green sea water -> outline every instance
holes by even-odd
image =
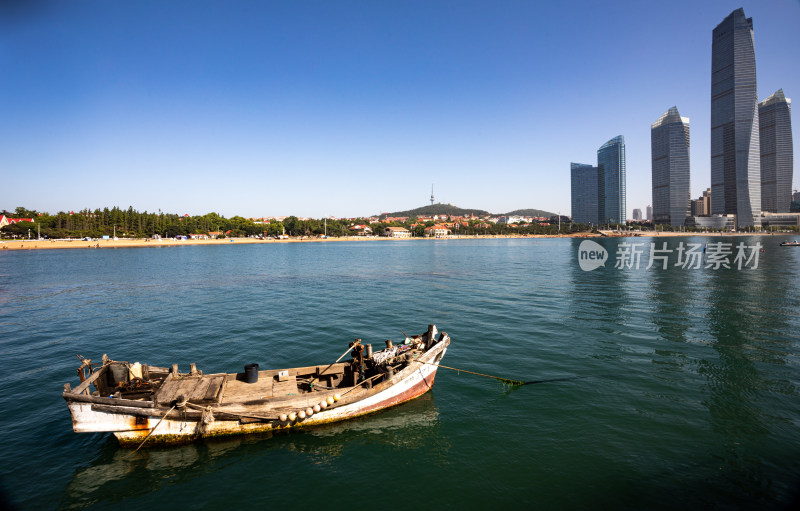
[[[777,246],[785,237],[724,238],[732,247],[728,267],[711,268],[704,254],[700,268],[676,266],[679,243],[706,247],[720,238],[601,239],[608,263],[590,272],[579,266],[580,239],[524,239],[356,242],[0,252],[0,479],[4,502],[18,509],[139,509],[178,506],[182,509],[419,508],[480,509],[503,504],[540,509],[785,509],[798,503],[800,476],[800,248]],[[74,434],[61,392],[63,382],[77,383],[78,354],[99,360],[100,356],[160,365],[196,363],[205,372],[240,371],[248,362],[276,368],[333,362],[356,336],[373,345],[425,330],[430,322],[452,335],[452,344],[442,364],[519,380],[545,382],[513,388],[487,378],[439,369],[433,391],[410,403],[368,417],[305,431],[214,440],[176,447],[144,449],[132,456],[109,435]],[[624,242],[641,244],[641,265],[615,269],[615,258]],[[758,241],[765,249],[740,270],[733,261],[737,242],[753,248]],[[670,249],[668,267],[647,267],[651,240]]]

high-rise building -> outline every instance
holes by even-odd
[[[695,217],[702,216],[711,216],[711,188],[706,189],[699,198],[691,201],[692,205],[692,211],[691,216]]]
[[[703,202],[701,198],[696,200],[691,200],[691,217],[703,216]]]
[[[599,217],[598,194],[599,190],[598,179],[598,168],[590,165],[577,163],[571,163],[571,209],[572,221],[575,223],[592,224],[596,225],[599,224]]]
[[[598,169],[600,189],[598,193],[600,218],[601,223],[626,223],[626,162],[624,137],[620,135],[610,140],[600,147],[597,152],[598,164]]]
[[[781,88],[758,105],[760,128],[761,201],[762,211],[777,213],[789,212],[792,200],[793,156],[793,147],[791,125],[791,100],[785,96]]]
[[[710,216],[711,214],[712,203],[711,188],[707,188],[699,199],[702,201],[703,207],[701,216]]]
[[[651,221],[652,219],[652,206],[650,205],[649,204],[646,208],[646,220]]]
[[[673,106],[651,125],[652,190],[653,216],[655,224],[668,224],[674,226],[683,226],[690,213],[690,163],[689,159],[690,135],[689,118],[680,116],[677,107]]]
[[[711,105],[711,186],[713,195],[712,214],[736,214],[739,226],[760,226],[761,200],[761,184],[759,123],[753,25],[752,18],[746,18],[743,9],[736,9],[713,30],[712,50]]]
[[[633,220],[640,221],[642,220],[642,213],[641,209],[637,208],[633,209],[632,214]]]

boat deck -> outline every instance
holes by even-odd
[[[333,387],[342,382],[345,370],[345,364],[336,364],[332,366],[314,366],[288,370],[289,375],[279,378],[276,370],[260,371],[258,381],[251,383],[246,382],[244,373],[198,375],[169,375],[157,391],[153,399],[157,405],[168,406],[174,401],[181,398],[191,403],[200,405],[240,403],[246,401],[261,400],[270,398],[296,396],[310,391],[301,389],[298,384],[298,375],[307,380],[313,378],[320,384]]]

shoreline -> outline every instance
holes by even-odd
[[[580,233],[557,235],[498,235],[452,236],[437,238],[425,238],[421,237],[399,238],[354,236],[330,238],[297,238],[284,240],[249,238],[233,238],[200,240],[148,239],[102,239],[90,241],[77,240],[0,240],[0,250],[34,250],[57,249],[95,249],[192,246],[207,245],[303,243],[358,241],[431,240],[436,241],[490,239],[538,239],[561,238],[592,238],[613,237],[618,238],[689,237],[772,236],[786,236],[797,233],[782,233],[774,234],[761,232],[747,233],[698,233],[676,232],[633,232],[629,233],[610,233],[605,235],[586,233]]]

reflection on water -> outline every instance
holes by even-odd
[[[449,445],[439,430],[439,413],[431,393],[427,393],[419,398],[385,411],[352,420],[301,430],[213,439],[180,446],[143,449],[135,453],[130,449],[120,449],[113,438],[109,437],[96,457],[90,464],[76,469],[66,489],[60,507],[75,509],[120,499],[137,487],[153,493],[175,483],[179,479],[183,482],[199,478],[247,458],[274,457],[276,450],[305,454],[312,464],[327,465],[341,455],[350,443],[365,443],[382,445],[391,449],[438,451],[444,457]]]

